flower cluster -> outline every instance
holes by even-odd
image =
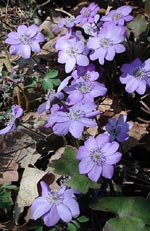
[[[38,108],[38,116],[44,112],[49,113],[48,118],[45,128],[51,128],[54,133],[59,136],[65,136],[69,133],[74,139],[87,138],[83,145],[78,148],[76,157],[79,161],[79,174],[86,174],[91,181],[98,182],[103,177],[109,179],[113,177],[115,166],[120,160],[122,156],[119,150],[119,142],[123,142],[129,138],[129,131],[133,125],[127,121],[127,115],[120,115],[118,119],[114,118],[110,118],[104,128],[105,132],[94,137],[88,135],[87,128],[99,126],[97,116],[101,114],[97,106],[97,97],[101,102],[108,92],[106,87],[109,87],[108,81],[104,77],[104,68],[110,62],[114,60],[115,56],[120,54],[126,51],[125,43],[127,34],[126,27],[126,23],[130,22],[134,17],[130,14],[133,8],[129,6],[122,6],[117,9],[110,10],[105,16],[99,15],[100,7],[93,2],[87,7],[83,7],[78,16],[72,16],[61,19],[54,31],[56,32],[65,27],[65,34],[61,34],[54,44],[55,49],[58,51],[58,63],[64,64],[64,68],[67,75],[62,81],[58,89],[48,90],[44,101]],[[53,192],[45,182],[41,181],[41,185],[42,195],[35,199],[32,204],[33,218],[35,220],[42,217],[46,226],[50,227],[56,225],[60,219],[65,222],[69,222],[80,213],[79,206],[74,195],[76,191],[63,186],[60,190]],[[44,35],[38,31],[38,26],[32,25],[28,27],[24,25],[20,25],[16,32],[10,32],[5,42],[10,45],[10,54],[14,55],[19,54],[25,59],[29,58],[32,52],[36,53],[40,52],[40,43],[45,41]],[[132,63],[122,65],[121,70],[120,83],[126,84],[125,89],[128,93],[132,93],[136,92],[141,95],[146,92],[146,87],[150,85],[150,58],[143,62],[137,57]],[[23,109],[17,105],[12,107],[12,120],[8,123],[6,128],[0,130],[0,134],[5,134],[16,129],[16,121],[23,113]],[[99,68],[96,69],[96,64],[100,63]]]
[[[74,193],[76,193],[76,191],[71,189],[67,189],[65,185],[58,191],[52,191],[44,181],[41,181],[40,183],[42,191],[42,195],[34,200],[32,204],[33,218],[35,220],[41,217],[43,217],[44,222],[46,226],[51,227],[49,226],[53,226],[58,223],[58,222],[61,218],[64,222],[70,222],[72,219],[72,217],[77,217],[80,213],[79,206],[75,198]]]

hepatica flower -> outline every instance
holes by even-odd
[[[11,32],[8,34],[8,38],[5,41],[5,43],[10,44],[10,48],[9,51],[11,55],[20,55],[25,59],[26,59],[30,58],[31,54],[31,51],[38,53],[40,52],[40,47],[39,43],[44,42],[45,38],[43,34],[39,32],[38,33],[39,28],[38,26],[33,24],[34,25],[32,25],[28,27],[24,25],[19,25],[17,31],[18,32]]]
[[[59,51],[58,56],[58,62],[62,64],[65,64],[65,69],[66,73],[68,73],[72,71],[76,64],[80,65],[81,66],[86,66],[89,64],[89,60],[87,56],[83,54],[85,47],[84,43],[83,41],[79,41],[75,38],[71,39],[62,39],[60,43],[60,38],[56,43],[56,49],[60,50]]]
[[[114,165],[120,161],[121,157],[121,153],[117,151],[120,145],[116,142],[110,142],[108,134],[100,134],[95,138],[91,136],[85,141],[84,146],[80,146],[77,152],[77,157],[80,161],[79,166],[79,173],[82,174],[87,174],[89,178],[90,179],[95,182],[97,182],[101,176],[110,179],[112,178],[114,171]]]
[[[98,5],[93,2],[87,7],[83,7],[80,12],[80,15],[76,17],[77,22],[79,22],[82,27],[85,23],[93,23],[95,18],[95,16],[99,10],[100,9]]]
[[[142,63],[140,59],[137,58],[132,62],[128,64],[123,64],[121,68],[122,73],[120,77],[120,81],[122,84],[126,84],[125,90],[129,93],[137,92],[138,94],[142,95],[145,93],[147,84],[149,87],[150,85],[150,59],[148,59],[144,62]]]
[[[115,10],[111,10],[107,15],[102,17],[101,20],[102,21],[106,23],[104,24],[108,23],[111,23],[112,22],[116,24],[117,25],[122,25],[122,26],[126,23],[124,22],[128,22],[132,20],[133,18],[133,16],[129,15],[131,13],[132,9],[130,6],[122,6],[120,7]]]
[[[11,117],[9,122],[8,122],[6,127],[5,128],[0,130],[0,135],[2,135],[10,132],[15,130],[17,125],[16,124],[16,120],[20,117],[21,117],[23,113],[23,109],[19,106],[17,105],[13,105],[12,107],[12,111],[10,117]]]
[[[90,57],[91,60],[95,60],[98,59],[100,64],[103,65],[105,59],[109,61],[112,61],[116,53],[121,53],[125,51],[125,49],[124,45],[120,44],[124,41],[125,36],[124,35],[124,31],[123,27],[114,25],[115,24],[109,24],[111,25],[104,26],[100,31],[98,35],[94,37],[90,37],[87,43],[87,47],[92,50]]]
[[[80,102],[80,103],[75,104],[74,106],[66,107],[67,111],[63,111],[65,110],[61,108],[58,108],[58,110],[51,110],[51,114],[48,119],[48,124],[47,122],[46,127],[52,127],[54,133],[58,135],[63,136],[67,134],[69,132],[76,138],[80,138],[82,134],[84,127],[94,127],[98,124],[92,119],[95,117],[99,114],[100,114],[100,111],[96,110],[96,104],[94,103],[86,103],[84,104]]]
[[[64,96],[63,93],[59,92],[57,92],[54,90],[49,90],[47,94],[46,95],[45,100],[46,98],[46,102],[43,103],[39,105],[38,110],[37,110],[39,115],[40,115],[44,112],[48,112],[51,107],[52,102],[56,99],[61,99],[59,100],[63,99]]]
[[[64,89],[65,92],[69,95],[67,99],[67,103],[70,105],[76,104],[78,102],[82,101],[83,103],[90,102],[94,102],[94,98],[99,96],[103,96],[105,95],[107,91],[106,87],[102,84],[96,81],[90,82],[92,81],[80,81],[76,83],[71,85],[71,86]]]
[[[32,204],[33,218],[35,220],[41,217],[43,218],[45,225],[49,227],[52,226],[56,225],[60,219],[67,223],[71,221],[72,217],[76,217],[80,214],[79,207],[74,195],[75,191],[76,190],[68,189],[64,186],[58,191],[52,191],[45,182],[41,181],[40,183],[42,190],[42,195],[35,199]]]
[[[126,122],[127,118],[127,116],[125,115],[120,115],[118,119],[114,118],[110,118],[108,121],[108,122],[104,128],[110,135],[110,141],[116,140],[120,142],[122,142],[128,139],[129,137],[128,133],[129,131],[132,127],[132,123],[130,122]]]

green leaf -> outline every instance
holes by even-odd
[[[68,223],[67,226],[67,230],[70,231],[77,231],[78,230],[76,226],[72,223]]]
[[[85,216],[81,216],[76,219],[76,220],[81,223],[86,223],[84,222],[90,221],[88,220],[90,219]]]
[[[11,185],[13,184],[10,182],[6,182],[2,185],[2,189],[3,188],[11,190],[17,190],[19,188],[15,185]]]
[[[79,173],[75,173],[71,178],[71,180],[70,180],[65,183],[70,187],[79,191],[82,193],[86,194],[88,192],[89,188],[100,188],[100,184],[93,182],[85,175],[80,175]]]
[[[24,88],[35,88],[37,84],[36,80],[34,79],[30,79],[30,83],[25,86]]]
[[[137,15],[132,22],[128,23],[128,28],[132,30],[135,36],[137,37],[142,33],[145,31],[146,31],[148,25],[144,15]]]
[[[59,85],[61,81],[57,78],[56,78],[58,75],[58,71],[53,69],[49,71],[48,71],[45,76],[43,80],[41,82],[42,86],[44,90],[53,89],[53,86],[57,86]]]
[[[139,219],[132,217],[124,217],[120,218],[113,218],[108,221],[105,225],[103,231],[150,231],[150,227],[147,226],[143,224],[143,222]]]
[[[147,199],[142,197],[104,197],[91,204],[90,207],[95,210],[99,210],[116,213],[117,215],[118,213],[119,217],[131,217],[131,216],[142,220],[145,224],[150,224],[150,200]]]
[[[75,173],[78,173],[78,160],[76,158],[76,152],[77,152],[76,148],[75,148],[71,146],[66,146],[66,147],[61,159],[57,160],[54,160],[52,163],[52,167],[56,168],[55,169],[55,172],[62,175],[66,175],[71,176]]]
[[[58,75],[58,71],[54,69],[52,69],[48,71],[47,72],[45,76],[45,78],[47,78],[52,79],[57,77]]]

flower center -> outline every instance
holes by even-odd
[[[95,149],[93,149],[90,153],[90,157],[93,162],[98,165],[103,165],[105,161],[106,157],[105,159],[104,153],[100,150],[102,149],[97,148]]]
[[[109,47],[111,42],[112,41],[108,38],[104,38],[100,39],[99,43],[100,47]]]
[[[118,20],[123,16],[119,13],[115,13],[113,16],[114,21],[115,20]]]
[[[30,37],[27,35],[23,34],[20,39],[22,43],[27,44],[29,43]]]
[[[68,114],[69,117],[74,120],[81,118],[82,115],[83,117],[83,113],[80,109],[76,108],[72,108]]]
[[[87,8],[84,12],[84,16],[89,16],[90,14],[89,8],[88,10]]]
[[[59,195],[57,192],[56,190],[56,192],[52,192],[47,194],[46,196],[46,200],[50,203],[57,204],[55,203],[59,204],[62,203],[63,199],[63,195]]]
[[[73,48],[75,47],[70,47],[67,51],[68,55],[72,58],[75,58],[77,54],[77,49]]]
[[[91,88],[91,86],[85,83],[81,82],[78,84],[78,85],[77,89],[83,93],[85,93],[90,92]]]
[[[134,73],[135,77],[140,80],[144,79],[147,75],[146,70],[145,72],[144,68],[139,67],[135,69],[133,73]]]

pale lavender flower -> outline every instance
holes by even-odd
[[[122,84],[126,84],[125,90],[129,93],[137,92],[138,94],[142,95],[145,93],[147,85],[150,87],[150,59],[148,59],[144,62],[142,63],[140,59],[135,59],[135,60],[128,64],[123,64],[121,68],[122,73],[120,77],[120,81]]]
[[[15,130],[17,126],[16,123],[16,119],[17,119],[22,116],[23,112],[23,110],[20,106],[16,105],[13,105],[12,107],[12,111],[10,115],[10,121],[8,122],[6,127],[0,130],[0,135],[2,135],[10,132]]]
[[[101,21],[105,22],[105,24],[113,22],[114,23],[117,25],[122,25],[122,26],[126,23],[124,22],[128,22],[132,20],[133,18],[133,16],[129,15],[131,13],[132,9],[132,7],[128,6],[122,6],[120,7],[115,10],[111,10],[107,15],[102,17],[101,20]]]
[[[96,80],[98,79],[100,74],[101,74],[103,73],[96,72],[95,67],[95,65],[91,63],[88,66],[84,67],[78,66],[78,64],[76,70],[71,73],[71,74],[74,79],[72,82],[74,83],[79,80],[91,81],[91,82]]]
[[[127,118],[127,116],[125,115],[120,115],[118,119],[114,118],[112,118],[108,119],[108,122],[104,128],[104,130],[105,130],[109,133],[110,137],[110,141],[117,140],[118,142],[122,142],[128,139],[129,137],[128,131],[129,133],[129,131],[132,127],[132,123],[130,122],[126,122]]]
[[[48,119],[48,124],[47,122],[46,127],[52,127],[54,133],[60,136],[64,136],[65,135],[69,132],[76,138],[80,138],[82,134],[84,127],[94,127],[98,124],[92,119],[95,117],[99,114],[100,114],[100,111],[96,110],[96,104],[94,103],[84,103],[86,104],[81,103],[77,103],[76,105],[69,107],[70,106],[66,106],[64,110],[64,108],[58,108],[55,110],[54,111],[52,107],[51,114]]]
[[[18,32],[11,32],[8,34],[8,38],[5,41],[5,43],[10,44],[10,48],[9,51],[11,55],[20,55],[25,59],[26,59],[30,58],[31,54],[31,51],[38,53],[40,52],[40,47],[39,43],[44,42],[45,38],[43,34],[39,32],[38,33],[39,28],[38,26],[33,24],[34,25],[32,25],[28,27],[24,25],[19,25],[17,31]]]
[[[60,29],[62,29],[64,27],[69,28],[69,29],[75,26],[76,24],[76,18],[73,16],[68,17],[70,16],[66,17],[61,19],[60,20],[57,26],[53,31],[56,32]]]
[[[57,92],[54,90],[49,90],[47,94],[46,95],[45,100],[46,98],[46,102],[43,103],[39,105],[38,110],[37,108],[38,115],[40,115],[45,112],[47,113],[50,109],[51,107],[52,102],[56,99],[60,99],[60,100],[64,98],[64,97],[63,93],[57,91]]]
[[[91,36],[96,36],[98,34],[99,30],[99,29],[102,25],[104,23],[100,22],[98,23],[100,16],[99,15],[95,15],[94,20],[94,22],[92,24],[88,22],[87,22],[81,27],[83,28],[85,33]]]
[[[83,146],[80,146],[77,152],[77,157],[80,161],[79,166],[79,173],[82,174],[87,174],[89,178],[90,179],[95,182],[97,182],[101,176],[110,179],[112,178],[114,171],[114,165],[120,161],[121,157],[121,153],[117,151],[120,145],[116,142],[110,142],[109,139],[109,135],[107,134],[100,134],[95,138],[91,136],[86,140]]]
[[[98,5],[93,2],[87,7],[83,7],[80,12],[80,16],[79,14],[76,18],[77,22],[79,22],[82,27],[85,23],[89,22],[87,23],[93,23],[95,19],[95,15],[96,15],[100,8]]]
[[[65,87],[66,87],[68,83],[71,78],[71,76],[69,76],[63,80],[59,86],[57,90],[58,91],[53,90],[49,90],[47,94],[46,95],[45,100],[46,98],[46,102],[43,103],[39,105],[38,109],[37,110],[39,117],[42,113],[46,112],[46,113],[50,110],[51,106],[51,103],[52,105],[53,101],[57,100],[61,100],[64,98],[64,94],[61,92],[64,88]]]
[[[94,102],[94,98],[100,96],[104,96],[106,94],[107,90],[104,84],[100,83],[96,81],[90,82],[92,81],[81,81],[74,83],[76,84],[71,84],[70,86],[65,88],[64,91],[69,95],[66,102],[67,102],[68,105],[72,105],[82,101],[82,103],[90,102]]]
[[[77,217],[80,213],[79,206],[74,195],[75,192],[76,194],[76,191],[71,189],[67,189],[65,185],[57,191],[52,191],[47,184],[43,181],[40,182],[40,183],[42,191],[42,195],[35,199],[32,204],[33,218],[35,220],[41,217],[42,217],[46,226],[50,227],[56,225],[61,218],[64,222],[69,223],[72,219],[72,217]]]
[[[73,39],[62,39],[60,43],[60,39],[57,40],[56,45],[56,49],[59,50],[58,57],[58,62],[62,64],[65,64],[65,69],[66,73],[68,73],[72,71],[76,64],[80,65],[81,66],[86,66],[89,64],[89,60],[87,56],[83,54],[85,47],[84,43],[83,41],[79,41],[75,38],[71,38]]]
[[[92,49],[92,51],[90,55],[90,59],[93,60],[94,60],[98,59],[100,64],[103,65],[104,63],[104,59],[109,60],[107,61],[112,61],[116,53],[121,53],[125,51],[125,49],[124,45],[120,44],[124,41],[125,37],[125,34],[124,36],[125,30],[124,31],[123,27],[114,25],[115,24],[111,24],[108,26],[104,26],[100,31],[98,35],[94,37],[90,37],[88,41],[87,46],[90,49]]]

